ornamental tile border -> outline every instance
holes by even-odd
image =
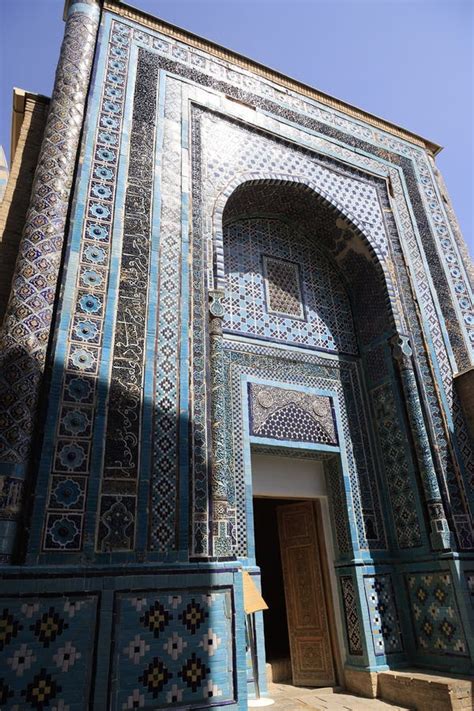
[[[207,57],[204,53],[185,44],[159,34],[141,30],[134,30],[134,37],[137,42],[156,51],[164,57],[206,74],[214,81],[229,81],[241,91],[246,94],[257,92],[265,101],[273,101],[288,109],[324,123],[329,127],[343,131],[364,141],[368,141],[383,149],[397,152],[400,156],[408,157],[416,164],[420,182],[423,187],[422,196],[425,208],[430,216],[432,233],[435,237],[437,247],[444,260],[443,266],[448,280],[451,284],[452,296],[456,299],[464,322],[467,335],[467,343],[474,343],[474,328],[470,337],[466,328],[474,319],[472,295],[459,252],[451,231],[447,215],[439,195],[431,167],[424,151],[383,131],[371,127],[366,124],[341,115],[336,111],[321,107],[317,102],[305,99],[293,92],[277,88],[270,82],[253,77],[250,73],[242,70],[226,62]]]
[[[353,429],[349,432],[349,421],[356,423],[360,443],[364,439],[366,430],[365,413],[356,407],[354,402],[347,403],[341,380],[346,381],[345,388],[349,386],[357,403],[361,403],[357,368],[355,363],[337,362],[310,354],[277,352],[271,348],[246,343],[224,342],[225,367],[232,387],[225,399],[225,421],[227,425],[227,446],[233,453],[233,486],[235,490],[235,522],[232,527],[237,538],[236,549],[238,556],[253,555],[246,540],[247,518],[247,487],[244,457],[245,436],[243,430],[247,416],[246,406],[241,397],[242,376],[308,387],[336,392],[341,421],[341,450],[347,463],[347,474],[350,480],[350,505],[354,522],[352,546],[361,549],[385,549],[386,537],[380,505],[380,496],[372,474],[376,469],[369,441],[360,446]],[[366,517],[371,518],[374,537],[367,543],[364,521]],[[345,529],[346,524],[335,520],[336,530]],[[341,551],[346,547],[345,538],[338,545]],[[350,446],[345,447],[343,442],[351,442]],[[347,520],[347,510],[343,516]]]
[[[86,441],[81,435],[86,438],[92,429],[92,420],[88,419],[86,410],[92,411],[91,393],[88,392],[83,395],[87,407],[81,403],[80,408],[76,408],[79,419],[77,423],[73,422],[72,427],[82,427],[80,435],[74,435],[68,430],[70,437],[63,442],[58,442],[57,456],[55,458],[55,467],[54,486],[56,487],[60,484],[67,489],[66,496],[71,498],[74,502],[71,509],[73,512],[66,519],[59,509],[52,509],[51,512],[52,517],[50,522],[56,533],[61,529],[68,540],[65,544],[61,543],[58,548],[58,539],[56,534],[56,540],[53,547],[58,550],[79,550],[80,546],[80,534],[79,529],[82,524],[82,520],[80,510],[82,505],[85,500],[85,490],[87,473],[89,465],[89,450]],[[92,383],[94,383],[94,375],[97,371],[92,362],[88,368],[86,363],[80,359],[87,359],[88,354],[94,356],[98,348],[101,348],[101,331],[100,316],[93,315],[85,320],[80,316],[76,317],[72,325],[71,338],[77,338],[77,344],[72,342],[69,364],[72,369],[76,368],[75,361],[80,364],[81,369]],[[455,494],[453,487],[459,486],[460,481],[455,469],[449,463],[449,456],[442,453],[447,452],[445,437],[442,431],[444,429],[440,425],[440,418],[436,416],[436,405],[433,400],[433,397],[429,397],[430,405],[434,409],[435,421],[438,436],[443,444],[443,436],[444,438],[444,445],[441,449],[442,456],[448,456],[448,463],[447,468],[451,483],[450,486]],[[110,194],[105,195],[102,190],[100,196],[94,195],[97,204],[91,204],[90,209],[109,209],[109,203],[114,195]],[[65,417],[69,414],[65,424],[61,424],[59,431],[62,439],[64,439],[65,427],[70,429],[70,419],[75,417],[68,412],[75,409],[67,405],[64,410]],[[459,499],[460,503],[459,513],[455,514],[456,518],[461,528],[466,525],[466,517],[461,498]],[[94,285],[94,289],[85,289],[82,298],[92,294],[100,299],[100,286]],[[96,145],[107,145],[106,134],[114,136],[114,129],[110,127],[110,131],[103,131],[103,137],[99,134],[98,139],[99,143]],[[97,215],[91,214],[97,224],[100,220],[100,225],[106,225],[108,217],[107,212],[102,212],[97,220]],[[167,541],[166,546],[170,543],[169,535],[175,535],[176,528],[176,524],[170,523],[171,527],[167,525],[166,530]],[[96,268],[92,271],[96,272],[99,280],[105,278],[105,273],[100,264],[96,264]],[[439,357],[443,363],[443,353],[441,353],[442,339],[438,334],[436,347]],[[89,246],[85,241],[81,254],[83,260],[90,259],[91,255],[86,251]],[[448,369],[449,368],[445,367],[441,370],[446,386],[450,379]],[[200,536],[207,540],[207,526],[200,525]],[[115,86],[120,79],[120,68],[117,64],[115,75],[114,82]],[[467,441],[465,437],[462,441],[463,450],[468,457],[470,453],[467,447]],[[437,329],[437,319],[433,318],[430,321],[430,330]],[[115,36],[125,35],[129,32],[129,28],[123,27]],[[102,177],[101,184],[102,187],[110,187],[113,191],[114,185],[108,186],[106,177]],[[71,469],[70,465],[71,459],[76,454],[77,467]],[[55,493],[50,500],[57,508],[59,500]],[[205,504],[202,514],[196,513],[197,517],[203,516],[202,521],[208,520],[205,511],[206,506]],[[455,407],[455,414],[457,418],[458,424],[461,423],[462,418],[460,413]],[[398,180],[398,170],[392,170],[392,179],[396,172]],[[85,336],[88,341],[86,346],[82,345]],[[464,545],[470,546],[469,536]],[[71,379],[72,373],[66,375],[66,379]],[[64,470],[66,458],[68,463],[68,468]],[[206,487],[203,488],[201,483],[201,492],[206,491]],[[345,150],[348,154],[351,152],[340,147],[340,151]],[[401,198],[398,205],[405,204]],[[197,346],[195,356],[198,352],[201,347]],[[72,476],[72,472],[77,472],[78,476]],[[81,447],[81,452],[78,454],[77,447]],[[196,462],[201,458],[198,452]],[[387,215],[382,218],[382,223],[384,223]],[[407,216],[406,225],[411,221]],[[115,28],[119,27],[120,23],[116,23]],[[452,499],[456,502],[456,494]],[[429,307],[428,300],[426,300],[427,308]],[[400,187],[400,197],[402,197],[402,192]],[[387,228],[382,227],[382,233]],[[380,244],[383,250],[383,240]],[[92,258],[97,257],[94,252]],[[201,436],[200,441],[205,442]],[[95,186],[96,191],[100,186]],[[100,304],[99,309],[97,313],[100,314]],[[164,457],[168,456],[164,451]],[[75,489],[73,493],[71,486]],[[157,544],[152,544],[152,548],[156,545]],[[84,264],[89,264],[86,260]],[[425,290],[425,294],[430,293]],[[201,478],[203,484],[205,480]],[[96,239],[100,238],[97,234]],[[53,544],[51,537],[50,543]],[[175,528],[173,533],[173,524]],[[363,157],[359,157],[361,161]],[[84,337],[84,329],[86,330]]]
[[[403,645],[396,603],[391,576],[387,575],[364,576],[364,586],[375,655],[379,656],[403,652]]]
[[[75,416],[71,416],[70,404],[79,404],[82,410],[88,409],[91,423],[96,413],[98,390],[97,374],[103,346],[94,335],[105,324],[105,307],[115,201],[117,190],[116,178],[122,137],[123,113],[131,33],[129,29],[117,23],[111,31],[100,110],[92,157],[87,200],[84,211],[79,263],[74,298],[68,297],[75,318],[71,318],[67,338],[70,344],[66,355],[61,397],[62,405],[58,418],[58,434],[65,432],[67,437],[57,436],[52,470],[58,474],[54,479],[54,490],[50,489],[44,532],[43,551],[80,551],[83,545],[82,534],[87,492],[87,480],[91,471],[89,453],[93,436],[92,426],[87,427],[79,410]],[[75,513],[64,514],[72,508]],[[64,489],[59,495],[58,487]],[[89,345],[96,340],[98,345]]]
[[[410,573],[405,576],[416,643],[419,652],[426,654],[459,657],[469,656],[469,651],[457,603],[451,574],[447,571],[437,572]]]
[[[80,711],[89,706],[90,689],[92,681],[93,649],[98,600],[96,595],[61,595],[44,597],[35,595],[34,597],[0,598],[2,613],[0,617],[0,653],[3,677],[0,681],[0,703],[4,709],[53,708],[74,711]]]
[[[152,709],[185,704],[187,708],[207,708],[234,700],[234,685],[233,670],[234,664],[233,641],[232,604],[230,591],[218,590],[207,592],[200,590],[158,593],[152,591],[119,593],[116,598],[116,622],[114,628],[115,647],[112,676],[113,681],[112,708],[118,711],[135,708]]]
[[[343,606],[345,615],[345,622],[348,650],[350,655],[359,656],[363,656],[362,639],[362,629],[357,604],[358,596],[352,575],[342,575],[340,579]]]

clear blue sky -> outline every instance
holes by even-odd
[[[473,168],[474,0],[134,0],[133,5],[214,41],[326,92],[403,126],[444,146],[437,162],[444,176],[466,239],[474,254],[473,217]],[[0,142],[9,154],[11,92],[13,85],[50,96],[63,29],[62,16],[63,0],[0,0],[0,90],[2,110],[0,116]]]

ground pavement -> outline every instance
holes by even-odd
[[[292,686],[279,683],[269,683],[268,688],[269,695],[276,703],[268,707],[269,711],[296,711],[300,710],[313,711],[407,711],[406,708],[376,699],[369,699],[352,695],[332,688],[325,688],[313,689]]]

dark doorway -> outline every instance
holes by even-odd
[[[328,594],[329,583],[320,504],[317,500],[304,500],[256,497],[254,501],[254,524],[256,561],[261,570],[262,594],[269,608],[263,612],[266,659],[271,669],[271,679],[275,682],[290,682],[296,686],[333,686],[337,683],[335,638],[334,633],[334,615]]]
[[[295,500],[262,498],[254,498],[254,525],[256,556],[256,561],[261,570],[262,596],[270,608],[264,612],[265,649],[267,662],[272,665],[273,681],[291,680],[291,666],[287,616],[280,549],[278,541],[278,530],[277,507],[289,503],[295,503]]]

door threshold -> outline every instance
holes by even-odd
[[[250,708],[259,707],[270,706],[275,704],[274,700],[268,697],[262,697],[259,699],[252,699],[248,700],[247,706]]]

